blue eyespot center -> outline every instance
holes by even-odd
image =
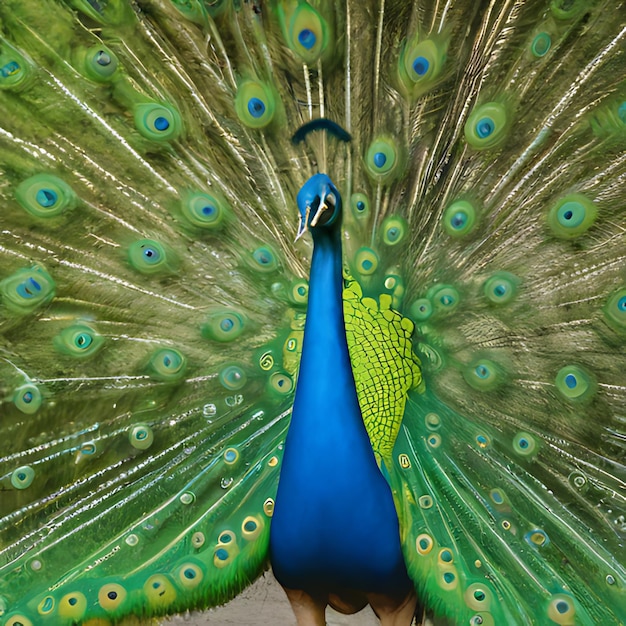
[[[190,580],[195,578],[196,577],[196,573],[192,568],[188,568],[183,571],[185,578],[190,579]]]
[[[585,208],[580,202],[570,201],[563,204],[559,209],[557,215],[557,219],[561,225],[570,228],[574,228],[580,225],[584,221],[586,213]]]
[[[313,48],[316,42],[317,38],[314,32],[309,29],[302,29],[298,35],[298,41],[305,49],[310,50]]]
[[[80,333],[75,340],[76,345],[80,348],[87,348],[92,344],[93,338],[89,334],[85,333]]]
[[[429,61],[423,56],[419,56],[414,60],[413,65],[413,69],[418,76],[424,76],[428,71],[430,67]]]
[[[489,376],[489,372],[488,368],[483,365],[478,365],[475,369],[476,374],[479,378],[484,379],[488,377]]]
[[[572,389],[576,387],[577,385],[577,381],[576,377],[572,374],[568,374],[565,378],[565,382],[568,388]]]
[[[454,229],[461,229],[467,224],[468,218],[466,213],[462,212],[457,212],[452,216],[451,224]]]
[[[625,101],[620,104],[620,105],[618,109],[618,116],[623,123],[626,124],[626,101]]]
[[[445,572],[443,576],[445,582],[449,584],[453,582],[455,579],[455,575],[451,572]]]
[[[262,117],[266,110],[266,107],[263,101],[258,98],[252,97],[248,102],[248,110],[251,116],[255,118],[259,118]]]
[[[72,606],[74,606],[76,605],[78,601],[77,598],[73,597],[72,597],[68,599],[68,603]]]
[[[36,200],[41,207],[47,208],[51,207],[57,202],[58,198],[58,194],[53,190],[44,188],[39,190],[36,195]]]
[[[111,591],[107,593],[107,597],[111,600],[116,600],[118,596],[117,592],[115,591]]]
[[[362,262],[362,268],[366,270],[368,270],[372,268],[373,264],[371,260],[370,260],[367,259]]]
[[[556,605],[556,609],[560,614],[564,614],[568,612],[569,608],[569,606],[567,602],[563,601],[559,601]]]
[[[452,555],[450,551],[446,550],[442,551],[440,556],[442,561],[447,562],[451,562],[452,560]]]
[[[618,310],[622,312],[626,312],[626,295],[618,300],[617,305]]]
[[[159,251],[155,248],[142,246],[143,250],[143,256],[146,261],[151,264],[156,263],[160,260],[160,255]]]
[[[378,153],[375,153],[373,159],[374,163],[377,168],[382,168],[385,164],[387,161],[387,157],[384,153],[380,152],[376,152]]]
[[[205,215],[207,216],[211,215],[215,212],[215,208],[211,205],[206,205],[202,207],[201,212]]]
[[[506,287],[507,286],[503,284],[499,284],[495,286],[494,291],[495,295],[500,296],[500,297],[505,295],[507,291]]]
[[[272,262],[273,258],[271,254],[267,249],[263,248],[259,248],[254,252],[254,257],[259,264],[263,265],[267,265]]]
[[[215,552],[215,556],[216,556],[218,560],[224,561],[228,559],[229,556],[227,550],[220,548]]]
[[[220,323],[220,326],[221,330],[225,331],[229,331],[234,327],[234,323],[232,319],[228,318],[224,318]]]
[[[111,64],[112,60],[110,55],[103,50],[101,50],[96,53],[95,60],[98,65],[105,67]]]
[[[32,392],[28,391],[22,396],[23,403],[24,402],[28,404],[31,403],[33,399],[33,395]]]
[[[360,211],[364,211],[365,209],[365,203],[362,201],[358,201],[356,205],[357,210]]]
[[[387,235],[390,240],[393,241],[398,238],[398,237],[400,233],[399,229],[396,227],[392,227],[387,231]]]
[[[518,443],[519,443],[519,447],[523,449],[527,449],[529,447],[529,443],[527,439],[523,438],[521,438]]]
[[[481,119],[480,119],[476,125],[476,131],[477,135],[481,138],[486,138],[494,132],[495,128],[495,124],[491,118],[486,117]]]
[[[255,521],[249,520],[249,521],[245,523],[244,528],[247,532],[252,532],[257,529],[257,525]]]
[[[170,125],[170,123],[165,117],[161,116],[160,116],[155,119],[154,123],[154,127],[159,131],[164,131],[168,129]]]
[[[6,64],[0,69],[0,75],[4,78],[6,78],[14,75],[20,71],[20,65],[15,61],[11,61]]]
[[[27,280],[19,284],[16,288],[18,295],[25,299],[29,299],[39,295],[36,293],[42,291],[42,286],[32,277]]]

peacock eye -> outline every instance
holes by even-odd
[[[402,161],[399,150],[398,144],[390,137],[377,137],[370,145],[367,152],[365,161],[368,173],[376,182],[381,182],[388,181],[395,177],[399,172]]]
[[[55,296],[55,283],[49,274],[39,266],[35,266],[28,268],[22,268],[0,282],[0,295],[5,306],[14,313],[23,314],[30,313],[40,306],[49,302]]]
[[[238,366],[234,365],[229,365],[221,370],[218,377],[221,384],[228,390],[235,391],[244,387],[247,381],[247,376],[244,370]]]
[[[133,448],[140,450],[146,450],[154,443],[154,434],[151,428],[145,424],[136,424],[131,429],[129,433],[129,441]]]
[[[312,7],[306,3],[299,3],[291,18],[289,30],[289,42],[292,49],[304,62],[311,63],[317,60],[327,47],[329,37],[327,25],[321,15]]]
[[[621,288],[610,296],[604,308],[604,311],[610,323],[612,323],[616,329],[626,330],[626,288]]]
[[[383,241],[386,245],[391,246],[397,245],[403,241],[408,231],[408,226],[406,221],[404,218],[397,216],[389,216],[383,221],[382,228]]]
[[[205,338],[220,342],[229,342],[238,338],[246,327],[246,317],[241,313],[233,309],[217,309],[208,314],[206,323],[202,327],[202,334]]]
[[[12,472],[10,480],[13,487],[20,490],[28,488],[32,483],[35,477],[35,472],[31,466],[22,466]]]
[[[594,224],[597,214],[596,205],[584,195],[580,194],[571,194],[560,199],[550,210],[547,217],[549,226],[556,237],[567,239],[578,237],[587,231]]]
[[[248,127],[258,129],[268,126],[273,120],[276,110],[276,104],[273,92],[270,86],[261,82],[248,80],[243,82],[239,87],[235,101],[235,109],[240,120]]]
[[[506,108],[501,103],[495,102],[490,102],[476,108],[469,116],[464,129],[466,140],[473,147],[477,149],[484,149],[493,147],[499,144],[506,136],[509,124]]]
[[[351,198],[351,207],[353,215],[359,220],[363,220],[369,216],[370,208],[369,199],[365,194],[361,193],[354,193]]]
[[[459,200],[451,204],[445,211],[443,215],[442,222],[444,229],[449,236],[457,238],[469,234],[474,228],[476,224],[476,210],[470,202],[463,200]]]
[[[508,303],[516,296],[517,290],[517,286],[519,281],[517,277],[507,272],[501,272],[495,274],[486,281],[483,287],[483,292],[486,298],[490,303],[498,305]]]
[[[63,329],[53,340],[56,349],[63,354],[80,358],[90,356],[94,354],[102,347],[103,341],[102,337],[91,328],[83,324],[80,324]]]
[[[440,74],[445,56],[445,47],[439,46],[432,40],[425,40],[407,50],[404,54],[404,65],[406,73],[411,82],[416,83],[429,83]]]
[[[180,379],[184,374],[187,363],[185,356],[177,350],[170,348],[166,349],[158,349],[152,356],[149,363],[149,369],[153,378],[163,381],[172,381]]]
[[[118,57],[108,48],[104,46],[97,46],[88,49],[84,54],[84,69],[87,77],[97,82],[106,82],[111,80],[117,72],[119,65]]]
[[[117,610],[127,597],[127,591],[122,585],[114,583],[109,583],[101,587],[98,593],[98,603],[105,611],[110,612]]]
[[[15,196],[20,205],[30,214],[36,217],[45,218],[57,216],[65,211],[75,208],[78,202],[77,198],[70,186],[57,177],[47,174],[38,174],[24,180],[16,187]]]
[[[166,104],[152,103],[142,103],[135,106],[134,113],[134,117],[135,125],[139,133],[146,138],[157,142],[173,140],[177,138],[182,131],[182,121],[179,112],[171,106]]]
[[[153,240],[143,239],[135,242],[129,247],[128,256],[131,266],[135,269],[144,274],[155,274],[168,268],[168,256],[164,247],[159,243]]]
[[[379,263],[379,258],[375,251],[367,247],[361,247],[357,252],[355,256],[355,266],[358,273],[367,276],[372,274],[377,270]]]
[[[550,35],[545,32],[541,32],[535,36],[531,45],[531,52],[535,57],[540,58],[544,56],[548,53],[550,49],[552,44],[552,40]]]
[[[16,90],[23,86],[26,81],[31,74],[31,66],[23,56],[4,39],[0,48],[0,90]]]

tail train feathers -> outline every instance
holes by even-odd
[[[268,536],[298,368],[307,305],[310,240],[297,235],[296,193],[311,175],[326,172],[342,194],[346,286],[344,316],[362,414],[396,500],[407,567],[426,609],[458,624],[617,625],[626,621],[625,470],[626,211],[624,194],[626,122],[623,3],[551,0],[427,3],[391,2],[136,0],[7,0],[0,7],[0,329],[0,625],[65,625],[167,614],[224,603],[268,567]]]

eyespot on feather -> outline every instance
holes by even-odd
[[[474,148],[479,150],[493,148],[503,142],[507,135],[510,124],[510,120],[505,106],[498,102],[489,102],[475,108],[469,116],[465,125],[465,137],[469,145]]]

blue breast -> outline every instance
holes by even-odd
[[[410,586],[401,552],[397,517],[390,490],[376,463],[361,416],[346,343],[342,304],[341,246],[338,227],[323,233],[316,233],[303,350],[291,423],[286,441],[279,486],[271,529],[271,560],[276,577],[284,586],[295,589],[337,591],[342,588],[373,592],[399,591]]]

